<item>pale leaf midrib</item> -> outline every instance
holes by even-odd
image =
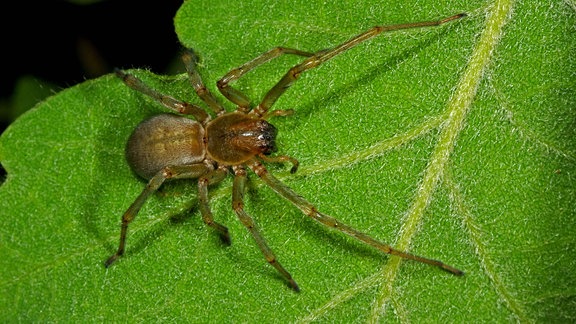
[[[434,193],[456,143],[458,135],[463,127],[466,115],[470,109],[485,69],[491,61],[492,54],[498,43],[503,32],[503,28],[512,10],[513,0],[503,0],[494,2],[490,10],[482,33],[473,51],[468,64],[458,84],[453,96],[447,104],[448,118],[442,126],[437,145],[433,152],[412,205],[409,209],[402,226],[396,246],[399,250],[407,250],[413,237],[416,233],[421,222],[425,211]],[[382,271],[383,286],[378,297],[373,306],[370,321],[377,322],[384,310],[392,293],[394,279],[400,268],[400,264],[393,256]]]

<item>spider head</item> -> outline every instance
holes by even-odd
[[[231,165],[241,164],[256,155],[268,155],[276,151],[276,140],[277,129],[271,124],[264,119],[254,118],[245,114],[236,112],[231,112],[218,117],[209,123],[206,128],[207,153],[215,162]]]
[[[250,120],[234,125],[235,132],[233,132],[233,138],[232,142],[237,149],[250,152],[256,154],[260,154],[269,155],[277,150],[275,139],[277,134],[277,130],[273,125],[266,121],[261,119],[257,119],[255,120]]]

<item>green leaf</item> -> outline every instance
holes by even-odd
[[[124,158],[124,143],[137,122],[167,109],[129,88],[112,75],[85,82],[52,96],[19,118],[0,136],[0,160],[9,175],[0,189],[0,321],[112,321],[293,322],[323,321],[338,322],[431,322],[574,321],[576,317],[575,161],[576,51],[574,3],[568,2],[469,1],[439,4],[435,1],[355,4],[308,0],[291,4],[214,1],[207,5],[186,1],[174,19],[181,43],[196,50],[202,59],[200,71],[209,88],[216,94],[215,81],[229,70],[278,45],[312,51],[332,47],[375,25],[431,20],[466,11],[469,17],[439,27],[395,32],[377,37],[306,73],[276,102],[275,109],[295,109],[295,115],[271,120],[279,130],[279,153],[296,157],[302,165],[297,174],[289,175],[287,165],[269,165],[269,170],[324,212],[402,250],[440,260],[466,271],[460,278],[426,265],[387,256],[344,235],[317,224],[274,193],[251,173],[245,205],[280,261],[300,285],[301,293],[293,293],[275,270],[265,262],[253,239],[231,211],[231,179],[210,188],[214,218],[230,227],[233,244],[226,248],[200,218],[195,181],[168,182],[150,199],[130,226],[126,256],[107,270],[101,263],[117,249],[120,217],[146,184],[132,173]],[[233,84],[257,102],[301,58],[286,56],[265,64]],[[201,105],[184,75],[162,77],[140,69],[131,71],[159,91]]]

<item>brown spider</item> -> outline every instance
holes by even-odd
[[[209,205],[208,186],[222,181],[231,169],[234,174],[232,201],[233,210],[252,235],[267,261],[286,279],[293,290],[299,291],[299,287],[288,271],[281,265],[261,234],[253,220],[244,210],[243,197],[247,176],[246,168],[250,169],[274,191],[297,207],[306,215],[328,227],[336,229],[385,253],[435,266],[457,275],[463,275],[462,271],[438,261],[399,251],[317,210],[314,206],[268,172],[262,162],[292,162],[291,174],[297,171],[299,161],[287,156],[268,156],[277,149],[275,144],[276,128],[266,120],[273,116],[284,116],[292,114],[291,110],[268,111],[277,100],[303,72],[312,69],[354,46],[383,32],[402,29],[440,25],[465,16],[465,14],[459,14],[441,20],[386,26],[377,26],[333,48],[311,53],[289,48],[277,47],[232,70],[216,83],[222,94],[238,107],[235,112],[227,112],[210,91],[204,85],[196,69],[197,57],[191,50],[185,51],[183,58],[190,81],[197,94],[216,114],[215,120],[200,107],[160,93],[150,88],[137,78],[120,70],[115,71],[117,75],[129,87],[146,95],[179,114],[192,115],[195,120],[172,114],[160,114],[140,123],[129,138],[126,150],[127,161],[135,173],[149,181],[145,188],[123,215],[119,248],[105,263],[106,268],[124,254],[128,224],[132,221],[149,196],[156,191],[166,180],[198,178],[199,204],[203,221],[219,233],[224,243],[231,244],[227,227],[214,221]],[[252,109],[248,97],[241,92],[229,86],[230,82],[235,81],[254,68],[284,54],[291,54],[306,57],[303,62],[291,68],[265,96],[261,103]]]

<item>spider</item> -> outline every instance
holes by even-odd
[[[132,133],[126,146],[126,158],[133,171],[149,183],[122,216],[120,240],[118,250],[104,263],[107,268],[124,254],[128,227],[150,195],[157,191],[165,181],[175,179],[197,179],[200,212],[204,223],[215,230],[226,244],[230,245],[230,235],[227,227],[215,221],[209,205],[208,187],[223,180],[229,172],[233,172],[232,208],[242,223],[252,235],[268,263],[278,271],[294,291],[299,292],[299,286],[288,271],[279,262],[251,217],[244,210],[243,197],[249,168],[276,193],[297,207],[306,215],[326,226],[340,231],[385,253],[435,266],[458,276],[463,275],[462,271],[438,261],[400,251],[380,241],[317,210],[315,206],[280,181],[267,170],[263,163],[287,162],[292,164],[291,173],[295,173],[298,167],[298,161],[288,155],[270,156],[276,149],[275,139],[277,130],[267,119],[276,116],[286,116],[292,114],[292,110],[269,110],[277,100],[303,72],[314,68],[353,47],[384,32],[395,30],[421,27],[436,26],[464,17],[464,13],[438,20],[386,26],[376,26],[335,47],[312,53],[290,48],[277,47],[230,71],[216,83],[222,95],[238,107],[234,112],[227,112],[212,93],[206,88],[196,68],[198,58],[192,50],[185,50],[182,57],[191,83],[198,96],[216,115],[215,119],[199,106],[162,94],[144,84],[140,79],[121,70],[116,70],[116,74],[127,86],[148,96],[178,114],[192,116],[195,120],[174,114],[160,114],[141,122]],[[301,63],[291,68],[264,97],[258,105],[252,108],[249,98],[229,85],[251,70],[273,59],[286,54],[306,57]]]

